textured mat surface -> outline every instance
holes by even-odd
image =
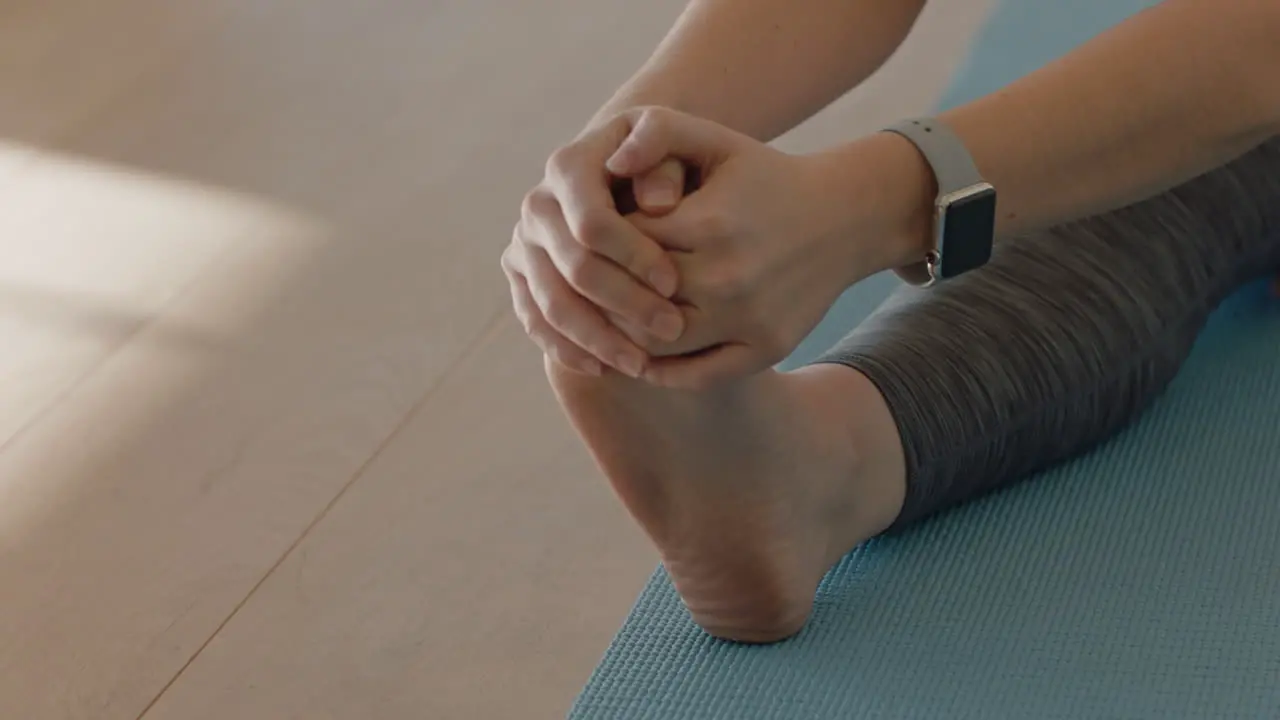
[[[1233,298],[1215,317],[1181,375],[1148,415],[1096,452],[998,494],[938,517],[901,536],[874,541],[850,554],[822,585],[811,625],[794,640],[771,647],[741,647],[710,640],[691,623],[662,571],[657,572],[570,714],[575,719],[733,720],[831,718],[1280,718],[1280,304],[1255,287]],[[995,17],[947,103],[963,101],[1024,73],[1149,2],[1035,0],[1009,3]],[[865,315],[891,285],[879,279],[849,293],[800,353],[812,355]]]

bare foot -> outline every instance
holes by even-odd
[[[903,457],[896,429],[878,391],[860,374],[843,366],[819,365],[789,374],[765,373],[730,386],[699,393],[661,389],[616,374],[596,379],[547,362],[547,374],[564,408],[631,514],[654,541],[677,590],[696,622],[712,635],[733,641],[759,643],[779,641],[799,631],[807,620],[818,583],[830,566],[856,545],[886,528],[898,514],[905,490]]]

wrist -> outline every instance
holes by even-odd
[[[671,88],[654,87],[642,88],[633,88],[624,86],[599,109],[589,120],[583,131],[587,132],[611,121],[623,113],[642,107],[662,107],[684,112],[689,112],[685,102],[678,92]]]
[[[934,206],[938,188],[931,168],[911,142],[893,133],[880,132],[812,156],[825,206],[831,207],[837,232],[833,235],[832,260],[849,269],[849,285],[883,271],[899,269],[922,261],[933,247]]]

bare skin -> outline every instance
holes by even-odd
[[[660,388],[617,374],[590,377],[547,360],[546,371],[561,404],[626,507],[656,545],[675,586],[695,622],[714,637],[746,643],[771,643],[795,635],[808,619],[818,583],[829,568],[855,546],[888,528],[900,510],[905,490],[904,465],[898,432],[880,394],[862,374],[842,366],[820,365],[789,373],[768,372],[696,393]]]

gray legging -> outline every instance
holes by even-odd
[[[1211,312],[1234,290],[1280,268],[1280,138],[1276,138],[1235,161],[1148,201],[1042,233],[1001,243],[987,266],[930,289],[904,288],[817,362],[844,364],[865,374],[883,393],[901,435],[907,466],[907,495],[898,526],[1005,485],[1090,448],[1124,426],[1150,405],[1176,374]]]

